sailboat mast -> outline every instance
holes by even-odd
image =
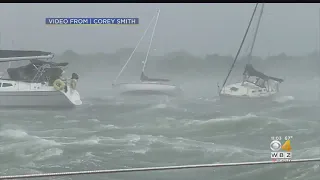
[[[264,3],[262,3],[262,5],[258,21],[255,32],[253,41],[251,47],[248,57],[248,63],[249,65],[252,58],[252,54],[253,50],[255,44],[258,31],[260,26],[260,22],[262,17],[264,7]]]
[[[12,40],[12,45],[11,43],[12,49],[15,49],[14,40]],[[11,68],[11,62],[8,63],[8,68]]]
[[[318,58],[320,58],[320,9],[319,7],[319,11],[318,14],[319,12],[318,18],[319,22],[318,26],[319,24],[318,31]]]
[[[145,60],[144,60],[143,64],[142,73],[144,73],[146,66],[148,58],[152,44],[154,35],[155,33],[155,31],[157,24],[160,13],[160,10],[158,10],[157,16],[156,18],[154,27],[152,33],[151,38],[148,49]]]
[[[144,32],[142,36],[139,40],[136,46],[130,55],[128,59],[120,71],[116,77],[113,82],[114,85],[118,79],[121,75],[124,70],[127,66],[127,65],[131,59],[135,52],[139,46],[141,42],[144,38],[150,27],[153,21],[156,16],[153,16],[153,17],[148,25],[148,26]]]
[[[251,26],[253,18],[255,14],[257,7],[259,3],[256,3],[255,7],[250,20],[244,36],[241,43],[236,55],[234,60],[228,73],[223,83],[221,90],[222,90],[226,83],[228,79],[235,64],[236,60],[237,60],[240,53],[245,40],[247,36],[249,30]]]

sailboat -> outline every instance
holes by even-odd
[[[266,75],[263,73],[256,70],[250,62],[252,58],[252,52],[255,42],[261,19],[263,12],[264,6],[264,2],[262,4],[258,21],[255,31],[253,42],[252,41],[250,52],[248,58],[248,62],[245,67],[243,74],[243,78],[242,82],[226,85],[228,79],[232,70],[233,70],[236,60],[237,60],[247,35],[252,23],[253,18],[256,13],[257,8],[259,3],[257,3],[242,41],[239,49],[232,65],[223,83],[222,88],[218,87],[220,99],[233,99],[237,98],[246,99],[272,99],[279,91],[279,84],[285,81],[282,79]]]
[[[171,80],[167,79],[155,78],[149,78],[145,73],[145,71],[149,56],[156,27],[159,18],[160,12],[158,9],[157,13],[152,19],[148,26],[143,35],[138,42],[136,46],[131,54],[129,58],[120,71],[118,75],[115,79],[112,84],[113,88],[114,89],[121,94],[138,95],[162,95],[175,96],[181,94],[182,91],[181,88],[175,85],[167,83]],[[139,46],[144,37],[150,28],[151,24],[155,21],[147,53],[144,62],[143,60],[143,64],[142,71],[140,77],[140,82],[126,83],[117,83],[117,81],[131,59],[136,50]]]
[[[76,89],[76,85],[79,78],[77,74],[73,73],[71,78],[64,78],[63,75],[64,69],[69,63],[58,63],[50,62],[54,56],[52,52],[17,50],[0,50],[0,63],[29,61],[29,64],[15,68],[7,68],[7,73],[8,77],[2,76],[0,78],[0,107],[56,107],[60,108],[65,107],[74,107],[82,104],[79,93]]]

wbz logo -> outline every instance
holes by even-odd
[[[291,144],[290,140],[288,140],[282,145],[280,141],[275,140],[271,142],[270,147],[273,152],[271,152],[271,159],[275,160],[278,159],[292,159]],[[281,150],[283,150],[283,152],[278,152]]]
[[[288,159],[292,158],[292,152],[271,152],[271,158],[274,159]]]

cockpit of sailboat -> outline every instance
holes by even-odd
[[[254,76],[261,79],[266,81],[270,79],[276,81],[280,83],[281,83],[285,80],[282,79],[270,76],[268,76],[258,71],[253,68],[252,64],[247,64],[244,71],[243,75],[247,77],[247,78],[251,76]]]
[[[167,79],[154,78],[150,78],[145,75],[144,72],[142,72],[140,77],[140,81],[145,82],[168,82],[171,80]]]
[[[242,85],[244,82],[248,82],[253,84],[259,87],[264,88],[268,88],[270,83],[269,80],[272,80],[278,83],[282,83],[284,80],[282,79],[270,76],[268,76],[258,71],[253,68],[252,64],[247,64],[245,68],[245,70],[243,74],[243,80]],[[255,80],[252,80],[251,77],[255,77]]]

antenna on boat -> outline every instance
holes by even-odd
[[[251,26],[253,18],[257,9],[257,7],[259,3],[256,3],[255,7],[254,9],[250,20],[243,38],[239,48],[233,62],[229,71],[227,75],[219,92],[220,95],[221,91],[224,87],[227,81],[234,66],[236,61],[237,60],[240,53],[245,40],[247,36],[249,30]]]
[[[115,85],[116,82],[121,75],[124,70],[127,66],[127,65],[131,59],[136,50],[139,46],[142,40],[143,40],[151,25],[156,16],[155,14],[151,20],[148,26],[144,32],[142,36],[139,40],[136,46],[132,52],[128,59],[120,71],[117,76],[114,80],[112,85]]]
[[[159,17],[160,13],[160,8],[157,12],[156,20],[155,21],[155,25],[154,25],[152,33],[151,38],[148,49],[145,59],[143,63],[142,73],[144,73],[148,59],[148,58],[152,44],[153,39],[155,32],[155,31]]]

